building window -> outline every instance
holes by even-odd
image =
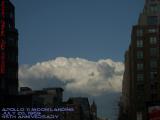
[[[148,25],[154,25],[158,24],[158,17],[156,16],[148,16],[147,23],[148,21]]]
[[[137,112],[137,119],[135,120],[143,120],[142,112]]]
[[[139,48],[143,47],[143,41],[141,40],[137,40],[137,47]]]
[[[0,84],[0,88],[3,89],[5,89],[5,79],[3,78],[1,78]]]
[[[149,40],[150,40],[150,44],[156,44],[157,42],[157,38],[155,37],[150,37]]]
[[[16,76],[14,69],[10,68],[9,67],[7,71],[8,75],[7,77],[11,78],[15,78],[15,74]]]
[[[11,54],[7,56],[8,61],[13,62],[17,61],[18,60],[18,56],[14,53]]]
[[[138,51],[137,54],[137,59],[143,59],[143,52],[142,51]]]
[[[143,91],[144,89],[144,84],[137,84],[137,92]]]
[[[13,19],[14,16],[13,12],[10,12],[9,16],[11,20],[12,19]]]
[[[150,78],[151,80],[155,80],[157,77],[157,71],[151,71],[150,74]]]
[[[150,33],[156,33],[157,31],[157,29],[153,28],[149,28],[148,31]]]
[[[143,81],[144,79],[144,75],[142,74],[137,74],[137,81]]]
[[[137,70],[143,70],[143,66],[144,68],[143,63],[138,63],[137,66]]]
[[[158,49],[156,48],[150,48],[150,56],[155,57],[158,55]]]
[[[155,60],[151,60],[150,63],[150,68],[157,68],[157,61]]]
[[[150,7],[150,11],[153,12],[158,12],[159,10],[159,6],[155,4],[151,4]]]
[[[15,45],[16,40],[14,38],[10,37],[9,38],[8,36],[7,41],[10,45]]]
[[[151,84],[150,89],[151,87],[151,91],[153,91],[157,90],[157,84]]]
[[[158,95],[156,93],[152,93],[151,95],[151,99],[154,100],[156,100]]]
[[[139,37],[143,36],[143,30],[142,29],[138,29],[137,32],[137,37]]]

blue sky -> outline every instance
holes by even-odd
[[[20,52],[19,60],[20,64],[32,64],[38,61],[42,61],[55,58],[60,56],[67,57],[76,57],[85,58],[91,60],[96,60],[104,58],[110,58],[114,60],[121,61],[123,60],[124,52],[128,47],[130,39],[131,27],[137,23],[137,19],[139,14],[142,9],[144,2],[143,0],[122,0],[124,1],[116,0],[44,0],[12,0],[16,8],[16,26],[19,31],[19,54]]]
[[[113,119],[117,111],[117,104],[120,94],[121,82],[124,70],[123,67],[124,53],[127,49],[129,45],[132,26],[136,24],[140,13],[144,5],[144,0],[68,0],[11,0],[14,4],[16,8],[16,27],[19,32],[19,59],[20,67],[19,78],[21,86],[29,86],[33,88],[43,86],[40,89],[44,87],[51,87],[57,85],[65,87],[65,97],[76,96],[88,96],[91,100],[95,99],[98,106],[98,112],[99,116],[109,117]],[[92,95],[92,93],[97,93],[97,96]],[[113,61],[121,61],[119,63]],[[38,81],[39,86],[36,85]],[[28,64],[25,66],[22,64]],[[83,75],[83,78],[79,77]],[[112,84],[112,87],[109,85]]]

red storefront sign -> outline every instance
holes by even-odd
[[[4,74],[5,72],[5,0],[2,0],[1,3],[1,17],[2,17],[1,21],[1,25],[0,28],[1,26],[0,37],[0,74]]]
[[[150,106],[149,109],[149,120],[160,120],[160,106]]]

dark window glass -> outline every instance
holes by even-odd
[[[154,72],[150,72],[150,78],[151,80],[155,80],[157,77],[157,72],[155,70]]]
[[[137,47],[139,48],[143,47],[143,41],[141,40],[137,40]]]
[[[157,42],[157,38],[155,37],[150,37],[149,40],[150,40],[150,44],[156,44]]]
[[[144,75],[142,74],[137,74],[137,81],[143,81],[144,79]]]
[[[148,29],[148,32],[151,33],[156,33],[157,31],[157,29],[153,28]]]
[[[157,94],[156,93],[152,93],[151,96],[152,100],[156,100],[157,98]]]
[[[143,70],[143,63],[138,63],[137,66],[137,70]]]
[[[143,36],[143,30],[141,29],[137,29],[137,37],[139,37]]]
[[[137,59],[143,59],[143,52],[141,51],[137,51]]]
[[[152,4],[150,7],[151,12],[158,12],[159,10],[159,6],[156,4]]]
[[[137,90],[139,91],[143,91],[144,89],[144,84],[137,84]]]
[[[157,68],[157,61],[155,60],[151,60],[150,63],[150,67],[153,68]]]
[[[149,25],[156,25],[158,22],[158,17],[156,16],[149,16],[147,21]]]
[[[158,49],[156,48],[150,48],[150,56],[156,57],[158,54]]]

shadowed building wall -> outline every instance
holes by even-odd
[[[18,94],[18,33],[16,28],[15,27],[15,12],[13,4],[8,0],[0,0],[0,94],[7,95],[14,95]]]
[[[146,0],[145,5],[143,11],[140,15],[139,17],[138,24],[133,26],[132,30],[131,41],[130,45],[128,49],[125,54],[125,70],[123,78],[123,84],[121,104],[121,112],[126,120],[147,120],[148,118],[148,109],[147,105],[148,103],[152,103],[160,101],[160,37],[159,39],[160,33],[160,1],[158,0]]]

